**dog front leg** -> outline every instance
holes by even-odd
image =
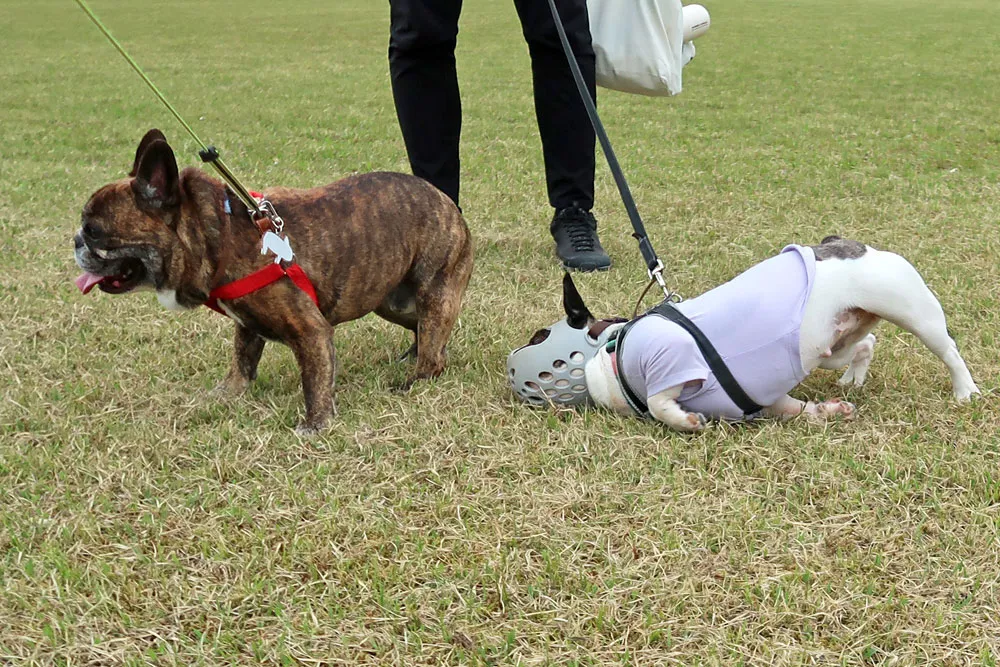
[[[239,395],[246,391],[250,384],[256,377],[257,369],[266,341],[245,327],[237,324],[235,329],[234,346],[234,351],[230,370],[226,378],[219,383],[212,391],[216,394],[222,394]]]
[[[679,385],[667,389],[649,397],[647,401],[650,414],[657,420],[676,430],[684,432],[696,432],[701,430],[705,427],[706,421],[704,416],[698,413],[694,413],[684,410],[676,400],[680,395],[684,385]]]
[[[786,394],[773,404],[765,407],[762,413],[764,417],[773,418],[784,420],[790,419],[803,413],[808,405],[806,402],[795,399]]]
[[[336,360],[331,327],[316,312],[316,316],[320,321],[305,326],[290,343],[300,368],[306,409],[306,417],[295,429],[299,435],[313,435],[326,428],[335,411],[333,396]]]
[[[810,401],[806,402],[792,398],[786,394],[773,404],[764,408],[763,415],[767,417],[786,420],[803,414],[815,421],[825,420],[840,416],[846,419],[853,419],[855,412],[855,406],[851,403],[835,399],[818,403]]]

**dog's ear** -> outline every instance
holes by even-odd
[[[150,129],[145,135],[140,142],[136,152],[132,168],[128,175],[132,177],[136,176],[142,156],[146,150],[154,141],[158,140],[166,142],[164,134],[158,129]]]
[[[149,210],[162,210],[176,206],[179,202],[180,196],[177,164],[172,150],[165,141],[156,139],[152,141],[140,157],[131,186],[140,207]]]
[[[590,321],[594,319],[592,315],[585,305],[569,273],[565,272],[563,282],[563,303],[568,322],[570,326],[576,329],[584,329]]]

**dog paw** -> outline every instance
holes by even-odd
[[[845,387],[850,386],[859,387],[863,386],[865,379],[865,375],[857,374],[853,368],[849,368],[837,381],[837,385]]]
[[[294,431],[299,437],[308,438],[314,437],[320,434],[326,427],[326,423],[324,422],[317,424],[310,422],[303,421],[295,427]]]
[[[867,367],[860,369],[856,369],[852,364],[845,372],[837,382],[838,385],[845,386],[861,387],[864,385],[867,378],[868,371]]]
[[[810,403],[807,407],[806,414],[813,419],[822,421],[838,417],[846,420],[850,420],[854,419],[856,412],[855,406],[851,403],[837,399],[827,401],[816,404]]]
[[[209,391],[209,395],[214,398],[218,398],[222,399],[236,397],[242,395],[249,387],[250,382],[235,382],[228,379],[221,381],[213,388]]]
[[[955,399],[959,403],[969,403],[972,399],[973,395],[981,395],[979,388],[974,383],[970,387],[966,388],[964,387],[960,389],[956,388],[954,392]]]
[[[698,432],[702,430],[706,427],[707,421],[704,414],[690,412],[685,414],[685,418],[680,430],[688,432]]]
[[[859,364],[855,361],[850,364],[841,377],[837,381],[837,385],[844,386],[862,387],[867,379],[868,369],[868,364]]]

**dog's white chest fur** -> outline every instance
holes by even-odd
[[[166,309],[178,311],[186,309],[178,303],[176,296],[176,290],[156,290],[157,301]]]

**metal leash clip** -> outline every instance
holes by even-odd
[[[662,274],[664,267],[661,259],[657,258],[657,262],[655,267],[646,271],[651,281],[654,281],[659,285],[665,296],[665,300],[674,303],[678,303],[682,301],[682,297],[668,288]]]
[[[280,235],[283,230],[284,222],[280,215],[276,211],[270,201],[266,199],[261,199],[258,203],[259,215],[264,215],[270,219],[274,232]]]

